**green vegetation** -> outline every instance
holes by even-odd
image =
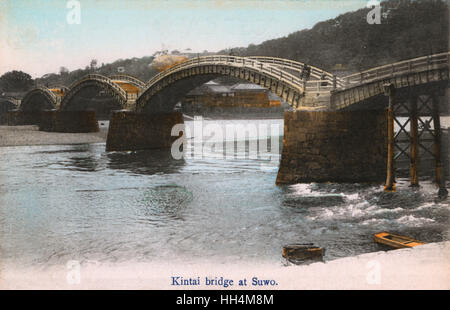
[[[97,67],[97,62],[94,58],[90,63],[91,64],[84,69],[80,69],[69,72],[65,67],[60,67],[60,74],[48,74],[36,79],[37,84],[52,86],[55,85],[63,85],[67,86],[88,74],[93,73],[100,74],[108,76],[114,74],[120,74],[121,69],[127,74],[135,76],[145,81],[149,79],[158,72],[151,67],[151,64],[154,58],[153,56],[146,56],[141,58],[121,59],[109,64],[102,64]]]
[[[440,52],[448,51],[448,8],[446,2],[439,0],[390,0],[381,3],[382,11],[381,24],[368,24],[366,18],[370,9],[366,8],[344,14],[332,19],[317,23],[312,29],[295,32],[285,37],[266,41],[258,45],[251,44],[246,48],[234,48],[225,50],[220,53],[244,56],[270,56],[290,59],[310,64],[331,71],[359,71],[392,62]]]
[[[247,47],[232,48],[216,53],[223,54],[245,56],[270,56],[290,59],[306,63],[330,71],[343,74],[362,70],[388,63],[435,53],[448,51],[449,24],[448,15],[448,7],[445,0],[389,0],[381,3],[382,13],[381,24],[368,24],[366,18],[370,9],[366,8],[343,14],[333,19],[317,23],[312,29],[306,29],[292,33],[285,37],[269,40],[257,45],[251,44]],[[141,58],[121,59],[109,64],[98,65],[94,58],[86,68],[70,71],[66,68],[61,66],[59,74],[47,74],[35,80],[36,84],[50,86],[63,85],[68,86],[88,73],[96,73],[104,75],[123,73],[135,76],[146,82],[158,72],[152,66],[152,62],[158,56],[169,51],[160,51],[150,56],[146,56]],[[28,90],[34,83],[25,72],[12,71],[4,74],[0,79],[0,91],[21,91]],[[202,54],[189,53],[182,53],[188,57],[193,57],[213,54],[205,50]],[[170,54],[181,54],[176,49]],[[226,77],[222,82],[227,82]]]
[[[99,67],[96,59],[91,60],[90,64],[83,69],[80,69],[69,72],[67,68],[61,66],[59,74],[48,74],[36,79],[36,84],[49,86],[62,85],[69,86],[74,82],[86,75],[92,73],[101,74],[107,76],[115,74],[126,74],[134,76],[144,81],[148,81],[155,75],[158,73],[157,68],[152,67],[153,60],[157,57],[169,53],[168,51],[159,51],[150,56],[145,56],[140,58],[120,59],[112,63],[106,64],[102,63]],[[199,54],[187,52],[182,54],[188,57],[194,57],[206,55],[211,55],[212,53],[205,51]],[[176,55],[181,53],[175,49],[170,54]]]
[[[30,90],[33,85],[33,81],[30,75],[24,72],[20,71],[14,71],[16,70],[5,73],[0,78],[0,92],[24,92]]]

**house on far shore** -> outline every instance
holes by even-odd
[[[277,96],[273,94],[266,89],[256,84],[238,83],[230,86],[219,84],[213,81],[210,81],[190,91],[185,97],[181,105],[182,111],[187,114],[207,114],[212,113],[216,114],[241,113],[274,113],[282,114],[287,105]]]

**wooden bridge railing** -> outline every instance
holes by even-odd
[[[115,90],[122,96],[126,99],[127,97],[127,93],[121,87],[116,84],[109,78],[105,76],[98,74],[87,74],[89,75],[85,75],[82,79],[76,81],[70,85],[69,89],[71,90],[78,85],[86,81],[90,80],[94,80],[104,82],[114,89]]]
[[[317,92],[323,92],[330,91],[337,88],[344,87],[345,83],[342,79],[331,73],[316,67],[308,65],[310,69],[310,76],[313,79],[305,81],[305,87],[306,91]],[[272,57],[260,56],[252,56],[247,58],[249,58],[257,60],[261,62],[269,64],[300,73],[304,72],[305,64],[303,63],[286,59]]]
[[[427,56],[425,56],[381,66],[347,76],[342,79],[345,81],[344,88],[348,88],[354,86],[370,82],[381,79],[404,75],[410,73],[424,71],[441,68],[449,65],[450,52],[446,52]]]
[[[135,85],[142,89],[144,86],[145,88],[145,82],[144,82],[137,78],[126,74],[115,74],[108,77],[112,80],[116,80],[130,82],[130,83]]]
[[[45,86],[39,85],[37,86],[26,94],[24,97],[25,99],[27,96],[27,95],[37,91],[40,91],[44,93],[48,96],[49,96],[49,99],[55,102],[57,101],[57,96],[48,88]]]
[[[204,56],[190,59],[174,66],[158,74],[148,81],[145,88],[142,90],[142,94],[153,85],[165,77],[177,71],[183,70],[203,64],[204,65],[225,65],[240,68],[252,69],[259,72],[278,79],[283,82],[297,89],[304,89],[304,84],[301,78],[283,70],[275,66],[272,66],[247,57],[216,55],[212,56]]]
[[[105,82],[120,94],[123,98],[127,98],[127,93],[121,87],[114,83],[112,79],[127,81],[136,85],[141,88],[140,95],[153,85],[165,77],[177,71],[182,70],[200,65],[227,65],[233,67],[250,69],[277,79],[301,91],[313,93],[325,94],[335,90],[339,91],[359,85],[375,81],[398,76],[405,75],[409,73],[419,72],[446,67],[450,65],[450,52],[445,52],[437,54],[415,58],[377,67],[340,78],[333,74],[313,66],[308,66],[310,69],[309,74],[312,79],[307,79],[303,78],[301,73],[304,72],[305,64],[300,62],[273,57],[257,56],[245,57],[222,55],[215,55],[192,58],[187,60],[159,73],[146,83],[132,76],[124,74],[118,74],[108,77],[98,74],[88,74],[81,79],[74,82],[67,88],[70,90],[77,85],[87,80],[95,80]],[[43,90],[48,90],[46,87],[42,87]]]
[[[59,103],[61,99],[58,97],[51,91],[47,87],[40,85],[39,85],[34,88],[25,94],[25,95],[20,101],[19,109],[23,109],[23,103],[27,101],[34,93],[38,92],[44,95],[51,102],[55,105],[59,104]]]

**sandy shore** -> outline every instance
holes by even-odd
[[[0,146],[15,146],[40,145],[76,144],[93,143],[106,142],[107,128],[101,128],[99,132],[93,133],[60,133],[39,131],[37,126],[32,125],[28,126],[0,126]]]
[[[0,276],[0,289],[224,289],[221,285],[205,285],[205,277],[212,279],[222,277],[233,281],[233,285],[225,289],[388,289],[450,289],[450,241],[423,245],[415,248],[376,252],[334,260],[329,262],[298,266],[293,265],[289,266],[250,263],[246,264],[213,264],[209,262],[189,264],[171,262],[151,263],[122,263],[112,264],[89,261],[83,262],[78,267],[77,262],[70,261],[67,265],[50,267],[44,270],[12,268],[1,267]],[[179,277],[196,279],[200,278],[200,285],[173,285],[174,281],[172,277]],[[251,283],[256,279],[261,280],[273,280],[272,285],[255,286]],[[239,280],[246,279],[247,286],[238,286]]]

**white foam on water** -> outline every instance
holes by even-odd
[[[412,215],[405,215],[407,216],[403,216],[397,219],[396,222],[409,226],[412,226],[417,227],[427,223],[432,223],[436,221],[433,219],[426,218],[422,217],[416,217]]]
[[[423,210],[428,209],[432,207],[433,207],[437,206],[433,203],[426,203],[422,205],[415,209],[416,210]]]
[[[354,200],[358,200],[360,197],[359,193],[344,195],[346,194],[340,193],[344,196],[345,196],[346,199],[350,201]]]
[[[316,208],[314,210],[314,215],[305,217],[312,221],[316,220],[345,219],[354,218],[358,218],[366,216],[370,212],[367,212],[367,207],[369,204],[366,200],[358,203],[346,205],[340,205],[332,207]]]
[[[429,202],[431,203],[426,203],[420,206],[413,210],[418,211],[430,209],[445,209],[450,211],[450,204],[443,202],[445,203],[439,203]]]
[[[293,192],[290,194],[292,195],[311,194],[312,192],[311,188],[311,184],[310,184],[301,183],[297,184],[289,186],[289,190],[290,188]]]
[[[404,211],[404,209],[399,207],[397,208],[392,209],[382,208],[378,210],[373,211],[373,214],[377,214],[390,213],[398,213]]]
[[[361,221],[361,225],[367,226],[370,225],[377,225],[377,226],[388,223],[389,221],[386,219],[368,219],[370,220],[366,220],[362,222]]]
[[[367,226],[370,225],[377,226],[381,226],[386,225],[391,227],[400,224],[403,226],[412,227],[420,227],[427,224],[433,223],[436,221],[433,219],[421,217],[416,217],[412,215],[406,215],[396,219],[386,219],[374,218],[366,220],[362,222],[361,221],[361,225]]]

